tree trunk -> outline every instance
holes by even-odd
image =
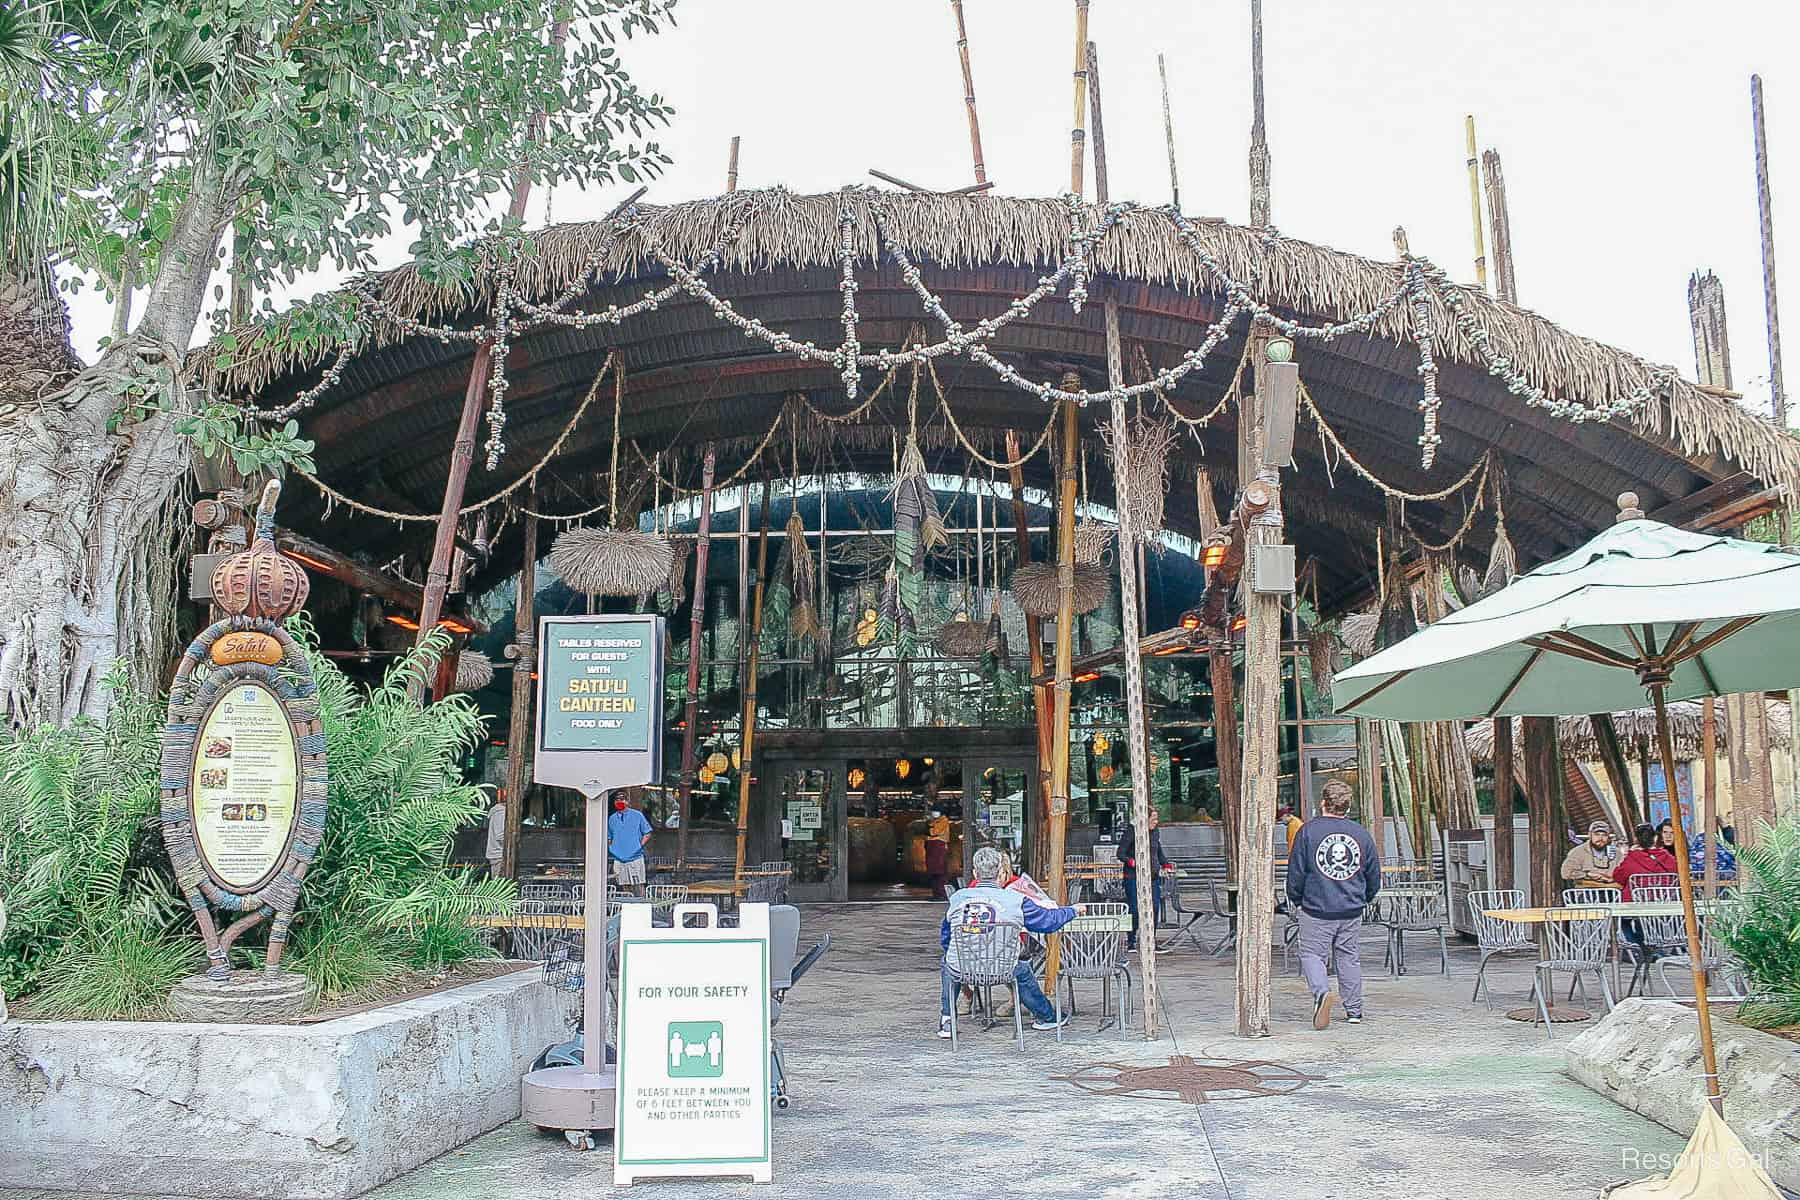
[[[221,188],[201,181],[178,216],[135,334],[110,346],[98,363],[83,370],[69,346],[67,317],[59,298],[29,278],[0,277],[0,713],[10,725],[103,716],[111,701],[102,683],[116,661],[124,660],[135,685],[160,687],[173,644],[183,519],[181,486],[189,468],[189,445],[175,427],[185,409],[180,363],[205,300],[223,202]],[[128,393],[134,380],[158,402],[152,409],[132,409]]]

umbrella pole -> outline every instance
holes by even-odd
[[[1665,694],[1668,680],[1664,678],[1647,684],[1655,712],[1658,743],[1669,791],[1676,843],[1675,851],[1688,951],[1692,968],[1707,1096],[1715,1111],[1722,1117],[1724,1112],[1714,1045],[1707,990],[1707,981],[1695,908],[1692,875],[1686,836],[1681,818],[1679,794],[1675,785],[1676,771]]]

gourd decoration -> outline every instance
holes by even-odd
[[[309,596],[310,584],[302,566],[276,549],[274,533],[275,504],[281,490],[280,481],[272,480],[266,484],[258,507],[255,540],[248,548],[224,559],[215,569],[212,576],[213,601],[229,615],[257,618],[278,622],[301,610]]]

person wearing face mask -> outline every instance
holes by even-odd
[[[926,869],[932,888],[932,898],[936,900],[947,900],[948,860],[950,829],[950,821],[940,808],[934,805],[931,811],[924,845]]]
[[[653,827],[643,813],[629,805],[623,793],[616,793],[612,801],[613,811],[607,818],[608,852],[612,862],[615,883],[622,889],[631,891],[635,895],[642,895],[646,879],[645,855],[653,834]]]

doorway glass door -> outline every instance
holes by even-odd
[[[986,847],[998,849],[1005,855],[1013,873],[1032,874],[1034,865],[1030,860],[1029,816],[1035,809],[1034,771],[1028,766],[990,762],[978,765],[966,764],[963,775],[965,795],[965,874],[974,850]]]
[[[837,769],[823,764],[783,763],[776,771],[775,807],[780,816],[784,860],[792,866],[790,897],[799,900],[838,900],[844,898],[846,842],[842,790]]]

